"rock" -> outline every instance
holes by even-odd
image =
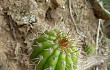
[[[61,5],[65,2],[62,0],[51,0],[51,2],[52,2],[54,7],[57,8],[59,6],[63,6]]]
[[[103,31],[105,35],[109,38],[110,38],[110,20],[106,20],[104,23]]]
[[[93,7],[94,13],[97,18],[105,19],[106,20],[110,19],[110,8],[109,10],[110,6],[110,2],[107,1],[109,0],[103,0],[99,1],[97,0],[93,0],[93,2],[91,1]]]

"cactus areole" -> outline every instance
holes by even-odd
[[[55,30],[46,31],[40,35],[37,39],[34,40],[33,46],[32,48],[33,50],[30,57],[32,61],[36,64],[36,70],[76,70],[77,68],[78,60],[77,62],[79,54],[77,50],[77,46],[76,48],[77,43],[73,41],[70,37],[67,36],[67,34],[61,32],[61,31],[54,29]]]

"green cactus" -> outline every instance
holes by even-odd
[[[87,54],[88,55],[89,55],[93,54],[95,50],[95,46],[93,44],[87,43],[89,44],[85,44],[83,48],[84,50]]]
[[[110,70],[110,64],[107,65],[107,70]]]
[[[33,50],[30,56],[31,59],[34,63],[35,61],[36,66],[36,70],[75,70],[77,69],[78,61],[79,54],[77,50],[77,43],[71,40],[67,35],[68,34],[63,33],[58,30],[54,29],[55,30],[46,31],[40,35],[37,39],[34,40],[33,46],[32,48]]]

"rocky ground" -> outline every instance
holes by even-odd
[[[79,44],[79,46],[81,54],[79,61],[78,70],[89,70],[89,68],[93,67],[97,68],[97,67],[101,69],[98,70],[105,70],[101,68],[100,67],[106,68],[105,67],[108,60],[109,55],[108,57],[107,49],[106,39],[103,35],[102,30],[99,31],[99,36],[97,36],[98,27],[100,21],[94,15],[90,2],[86,0],[41,0],[0,0],[0,70],[34,70],[34,66],[30,60],[29,56],[30,56],[32,49],[33,40],[43,31],[51,29],[56,28],[64,32],[71,34],[73,37]],[[93,55],[89,56],[85,54],[82,48],[84,43],[90,43],[94,45],[97,45],[98,42],[98,52]],[[97,42],[97,37],[100,41]],[[103,22],[102,19],[101,22]]]

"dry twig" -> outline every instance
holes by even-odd
[[[79,34],[77,24],[76,26],[76,22],[74,18],[73,18],[71,5],[71,0],[69,0],[69,9],[71,20],[72,18],[72,23],[74,24],[76,32],[78,33],[76,34]]]
[[[74,18],[73,17],[71,5],[71,2],[72,4],[71,0],[69,0],[69,10],[71,19],[74,26],[77,34],[83,37],[87,37],[81,33],[83,32],[79,32],[78,27],[76,24],[76,22]],[[80,20],[80,24],[82,20],[81,21],[82,17],[81,16]],[[82,11],[82,15],[84,12],[85,11]],[[76,10],[74,8],[75,12],[76,14]]]
[[[98,25],[97,32],[96,43],[96,54],[97,56],[97,51],[99,47],[99,35],[101,22],[101,19],[99,19],[99,24]]]

